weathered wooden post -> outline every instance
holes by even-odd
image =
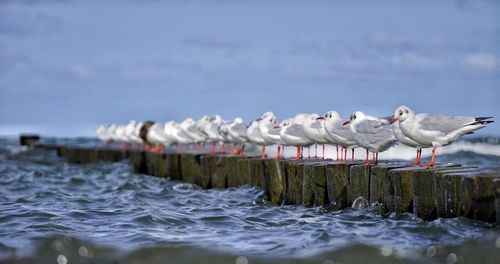
[[[157,161],[156,156],[157,158],[157,153],[147,152],[145,156],[146,170],[146,174],[151,176],[155,176]]]
[[[243,158],[239,156],[228,156],[226,159],[227,164],[226,168],[227,186],[228,187],[237,187],[243,185],[242,180],[240,174],[240,168],[239,161]]]
[[[389,210],[398,214],[406,212],[413,212],[413,187],[412,174],[416,168],[412,167],[408,167],[406,168],[398,168],[389,170],[388,175],[386,182],[389,186],[385,190],[386,196],[393,196],[388,200],[392,200],[393,204],[386,203]]]
[[[315,181],[315,172],[314,167],[315,163],[312,163],[308,162],[304,164],[304,171],[302,185],[302,205],[306,206],[310,206],[314,205],[314,201]]]
[[[188,183],[197,184],[201,183],[200,179],[201,179],[202,175],[201,162],[201,154],[184,153],[180,155],[180,163],[182,175],[181,177],[183,181]]]
[[[239,174],[239,181],[240,185],[249,185],[251,184],[250,169],[249,159],[247,158],[242,158],[238,160]]]
[[[217,158],[216,169],[215,173],[213,173],[211,178],[212,188],[226,188],[227,184],[226,179],[227,179],[226,174],[227,162],[227,158],[226,156],[219,155]]]
[[[249,173],[251,180],[251,185],[255,186],[264,190],[265,190],[265,169],[263,160],[259,158],[252,158],[250,159],[249,160],[249,166],[250,168]]]
[[[499,225],[500,223],[500,171],[496,171],[496,177],[497,178],[493,179],[493,182],[495,190],[495,202],[496,220],[496,224]]]
[[[498,172],[476,172],[465,175],[465,179],[471,180],[472,186],[471,184],[472,190],[470,191],[472,200],[472,218],[475,219],[488,222],[496,222],[496,211],[495,213],[496,193],[495,185],[493,180],[499,178]]]
[[[351,188],[350,195],[351,195],[350,200],[353,201],[359,197],[363,197],[369,200],[369,194],[370,172],[370,165],[364,165],[353,165],[349,167],[349,183]]]
[[[329,204],[328,199],[327,191],[326,174],[326,169],[327,163],[323,162],[319,163],[315,164],[317,165],[313,165],[314,177],[314,205],[317,206],[321,206]]]
[[[369,204],[377,203],[381,204],[386,207],[386,202],[393,204],[392,198],[394,196],[389,196],[386,198],[391,200],[384,200],[385,198],[386,181],[388,172],[390,169],[399,168],[403,167],[405,165],[397,164],[379,164],[371,167],[370,170],[369,198]],[[384,211],[388,211],[385,207]]]
[[[167,173],[167,165],[166,154],[164,153],[159,153],[156,158],[157,159],[155,175],[158,177],[165,178]],[[130,152],[129,153],[130,155]]]
[[[265,171],[265,180],[266,178],[265,186],[266,190],[265,191],[268,196],[269,200],[273,203],[277,204],[281,204],[283,200],[283,175],[281,167],[280,161],[276,159],[264,159]]]
[[[215,175],[217,171],[217,156],[209,154],[205,154],[207,155],[202,155],[200,158],[201,170],[201,174],[200,176],[196,181],[197,184],[204,188],[212,188],[212,179],[216,177]]]
[[[177,153],[166,154],[166,176],[173,180],[182,180],[182,176],[180,160],[180,155],[181,154]]]
[[[334,203],[336,209],[341,209],[346,208],[351,206],[351,198],[349,182],[348,178],[349,174],[349,164],[342,162],[332,162],[327,165],[326,172],[327,191],[328,199],[330,203]]]

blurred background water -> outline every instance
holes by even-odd
[[[425,222],[410,214],[382,215],[376,206],[361,210],[347,209],[339,211],[329,211],[321,207],[307,208],[300,206],[277,206],[267,203],[261,190],[247,186],[236,188],[203,190],[193,185],[142,175],[134,175],[128,162],[70,165],[57,158],[54,153],[20,147],[16,138],[1,138],[0,143],[0,261],[6,263],[108,263],[113,260],[122,263],[196,263],[202,262],[219,263],[356,263],[425,263],[496,263],[500,257],[500,230],[493,225],[464,218],[446,219]],[[438,158],[463,161],[470,165],[480,162],[497,169],[499,156],[478,154],[460,151]],[[59,139],[69,144],[96,144],[95,139]],[[474,139],[483,142],[487,139]]]

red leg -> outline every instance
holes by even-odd
[[[416,158],[415,162],[411,162],[406,165],[412,166],[421,165],[420,159],[421,149],[417,149],[416,152]]]
[[[265,159],[265,145],[262,145],[261,148],[261,159]]]
[[[369,164],[369,152],[367,148],[366,151],[366,158],[364,164],[365,165]]]
[[[347,147],[343,147],[344,153],[344,161],[347,161]]]
[[[322,147],[322,158],[324,161],[325,157],[325,144],[323,144]]]
[[[281,159],[281,147],[279,144],[277,148],[278,152],[277,157],[278,160]]]
[[[433,145],[432,152],[431,162],[428,163],[423,166],[427,167],[431,167],[434,166],[435,162],[435,151],[436,149]]]
[[[336,158],[337,162],[339,159],[338,146],[337,144],[336,146]]]
[[[351,153],[352,151],[352,155],[351,160],[354,161],[354,148],[352,148]]]

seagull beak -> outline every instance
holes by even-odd
[[[322,116],[321,116],[317,118],[315,119],[317,120],[322,120],[326,119]]]
[[[281,128],[281,126],[280,125],[276,125],[272,128],[278,129],[276,128]]]
[[[397,121],[398,119],[394,117],[393,117],[390,119],[390,123],[393,123]]]
[[[351,120],[349,120],[345,122],[344,121],[343,126],[347,125],[351,123]]]
[[[261,121],[263,119],[261,118],[257,118],[256,121]]]

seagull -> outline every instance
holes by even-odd
[[[227,127],[227,133],[231,136],[233,145],[234,144],[240,144],[242,148],[238,148],[234,151],[238,154],[242,155],[244,153],[245,143],[249,141],[248,139],[247,132],[247,125],[244,123],[242,118],[238,117],[237,116]]]
[[[221,134],[220,135],[219,127],[222,123],[222,118],[218,115],[213,116],[215,117],[204,116],[203,118],[203,122],[200,122],[199,126],[198,127],[200,131],[204,133],[207,137],[207,140],[211,142],[211,154],[215,154],[216,151],[215,146],[216,142],[219,142],[223,140],[223,138]]]
[[[200,144],[200,150],[204,149],[203,144],[206,140],[206,135],[201,132],[197,127],[197,121],[196,121],[191,118],[186,118],[181,124],[181,129],[186,133],[193,139],[193,143],[198,144]]]
[[[433,115],[425,113],[421,113],[417,114],[407,106],[399,106],[396,110],[391,122],[399,121],[399,125],[403,134],[416,142],[425,146],[432,146],[432,157],[430,162],[423,166],[430,167],[435,164],[435,154],[436,148],[450,144],[459,138],[464,135],[473,133],[476,130],[483,128],[488,124],[494,122],[490,117],[477,117],[457,116]]]
[[[173,122],[172,128],[169,134],[169,135],[177,144],[177,148],[178,146],[177,152],[181,151],[183,147],[183,145],[187,145],[192,143],[194,142],[192,138],[190,137],[188,133],[184,132],[182,128],[182,122],[181,124]],[[184,123],[184,127],[188,126],[186,125],[188,124]]]
[[[337,112],[332,110],[327,112],[323,117],[318,117],[319,120],[324,119],[324,124],[323,133],[328,140],[332,143],[339,145],[345,150],[344,155],[344,160],[346,160],[347,148],[352,148],[352,160],[354,160],[354,148],[359,147],[353,137],[349,127],[342,124],[348,120],[343,120]],[[338,159],[338,146],[337,148],[337,161]]]
[[[298,124],[294,122],[294,118],[291,119],[287,119],[282,121],[278,127],[281,127],[280,134],[280,138],[284,141],[286,145],[297,146],[297,154],[296,158],[297,160],[302,158],[302,154],[301,147],[310,146],[313,142],[305,135],[304,128],[302,124]]]
[[[281,145],[283,145],[286,143],[281,139],[280,132],[280,128],[278,124],[276,116],[274,114],[270,114],[263,117],[259,122],[259,126],[261,137],[269,144],[277,144],[278,148],[278,150],[277,159],[281,159]]]
[[[318,143],[323,145],[322,148],[323,152],[322,153],[322,159],[324,159],[325,145],[326,144],[330,143],[325,137],[323,132],[324,130],[324,123],[319,120],[320,116],[318,114],[314,113],[313,114],[309,114],[304,120],[303,118],[303,125],[304,131],[306,135],[309,139],[315,143],[315,149],[316,153],[315,157],[317,157],[317,145]]]
[[[391,123],[393,123],[394,127],[393,131],[395,136],[398,140],[400,142],[404,145],[414,148],[416,148],[416,158],[415,162],[410,163],[407,165],[421,165],[421,156],[422,148],[425,148],[432,147],[432,144],[425,145],[417,142],[412,139],[408,137],[402,132],[399,121],[397,120],[392,121],[392,119],[391,118]]]
[[[96,130],[96,134],[99,140],[105,144],[106,144],[111,140],[112,140],[111,136],[109,132],[108,128],[102,125],[99,125]]]
[[[394,135],[392,128],[387,120],[365,115],[362,111],[357,111],[352,114],[349,121],[344,122],[344,126],[348,124],[352,135],[358,145],[366,149],[366,158],[365,165],[369,165],[368,157],[369,151],[373,153],[372,161],[376,164],[378,161],[378,153],[386,150],[395,144],[397,140]]]
[[[145,130],[146,135],[145,138],[146,138],[145,142],[146,142],[157,147],[153,148],[148,149],[152,152],[164,152],[165,150],[165,145],[168,145],[170,142],[163,128],[161,123],[154,123],[150,125],[147,121],[141,130],[141,132]]]
[[[128,149],[128,138],[125,133],[125,130],[126,126],[124,125],[118,125],[111,136],[112,137],[114,141],[122,143],[125,149]]]
[[[261,159],[265,159],[265,145],[269,143],[262,137],[259,126],[260,118],[258,120],[252,121],[247,129],[247,134],[249,141],[257,145],[258,145],[262,146],[261,151]]]

